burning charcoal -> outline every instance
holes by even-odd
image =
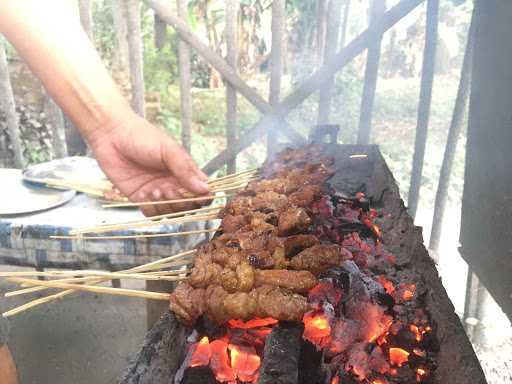
[[[188,368],[185,372],[184,377],[181,384],[215,384],[217,383],[211,370],[209,367],[201,366],[194,367]]]
[[[373,349],[373,350],[370,356],[369,363],[369,365],[372,370],[381,374],[383,374],[387,373],[390,367],[390,366],[382,350],[379,346],[378,346]]]
[[[260,371],[258,384],[297,384],[299,372],[299,362],[302,340],[303,327],[300,325],[282,322],[279,326],[273,328],[272,332],[268,337],[265,345],[263,361]]]
[[[299,367],[298,384],[318,384],[323,383],[322,358],[322,351],[318,351],[316,347],[311,343],[305,340],[302,341],[301,349]]]
[[[352,346],[348,352],[348,358],[345,367],[346,370],[351,372],[361,381],[365,379],[371,374],[371,370],[369,364],[369,356],[366,350],[367,343],[363,342],[361,343],[357,343]]]
[[[333,354],[338,354],[343,352],[351,345],[357,340],[359,333],[359,326],[358,322],[352,320],[346,319],[339,319],[336,323],[333,330],[331,339],[331,343],[328,348],[328,353],[332,355]]]

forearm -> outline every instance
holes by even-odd
[[[4,34],[40,79],[49,93],[80,130],[87,140],[92,141],[103,131],[111,128],[133,113],[131,109],[106,70],[98,54],[79,23],[77,12],[74,11],[75,2],[70,0],[53,0],[49,1],[33,0],[0,0],[0,32]]]

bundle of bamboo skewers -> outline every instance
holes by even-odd
[[[57,271],[0,272],[0,277],[20,285],[24,288],[5,293],[6,298],[52,289],[60,289],[60,292],[39,298],[3,313],[4,317],[12,316],[39,305],[49,303],[62,298],[74,292],[82,291],[136,297],[158,300],[168,300],[170,294],[166,293],[109,287],[97,285],[113,279],[126,279],[172,281],[179,281],[184,280],[192,265],[192,257],[196,250],[192,250],[122,271],[114,272],[91,270]],[[103,236],[99,234],[133,228],[142,228],[167,224],[176,224],[212,220],[218,218],[218,214],[222,206],[212,206],[192,210],[154,216],[146,219],[129,221],[121,223],[105,224],[94,227],[78,229],[65,236],[51,236],[55,238],[93,240],[109,240],[131,238],[146,238],[170,236],[182,236],[214,232],[218,229],[205,229],[190,231],[148,234],[124,235],[111,235]],[[118,203],[105,205],[105,207],[136,206],[155,204],[170,204],[178,202],[208,200],[229,196],[228,191],[232,193],[245,187],[248,182],[256,178],[259,170],[255,169],[214,179],[209,182],[212,194],[205,197],[190,197],[174,200],[134,203]],[[48,280],[39,280],[35,277],[43,277]]]

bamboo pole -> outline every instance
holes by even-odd
[[[329,65],[337,51],[341,17],[342,0],[330,0],[328,5],[325,46],[324,49],[323,63]],[[330,112],[332,96],[332,91],[335,79],[335,75],[333,74],[320,90],[317,123],[319,125],[328,124]]]
[[[114,31],[116,40],[116,49],[114,53],[114,67],[118,70],[127,74],[129,71],[129,50],[127,36],[127,22],[125,0],[111,0],[111,7]]]
[[[474,14],[470,26],[468,33],[467,43],[461,71],[459,86],[449,131],[442,164],[435,201],[433,219],[429,245],[429,249],[433,250],[437,263],[439,260],[437,253],[439,246],[444,215],[448,192],[449,183],[458,141],[467,109],[469,96],[472,70],[472,60],[474,36]]]
[[[5,42],[0,37],[0,104],[6,115],[6,121],[10,140],[14,156],[14,165],[18,168],[24,168],[25,161],[21,144],[19,125],[11,83],[10,81],[8,65],[5,49]]]
[[[141,26],[140,11],[140,4],[139,0],[126,0],[128,34],[129,60],[131,85],[132,89],[132,97],[131,104],[136,113],[143,117],[145,116],[145,108],[144,95],[145,91],[143,73],[143,52]]]
[[[178,45],[178,62],[180,81],[180,107],[182,135],[182,146],[190,153],[191,147],[192,112],[191,85],[190,50],[186,42],[179,38]],[[182,20],[183,23],[187,24],[188,12],[188,0],[176,0],[178,17]]]
[[[231,66],[232,70],[237,74],[238,21],[239,0],[226,0],[225,13],[225,38],[227,51],[226,52],[226,63]],[[238,135],[237,120],[237,93],[235,88],[227,81],[226,88],[226,142],[228,149],[236,140]],[[236,172],[236,157],[227,163],[227,173],[232,173]]]
[[[417,125],[410,186],[408,196],[408,211],[413,218],[415,217],[417,210],[420,192],[423,167],[430,115],[436,56],[438,32],[439,0],[427,0],[426,34],[420,94],[418,110]]]
[[[372,125],[372,121],[375,96],[378,78],[378,73],[380,61],[381,49],[383,35],[380,35],[376,40],[372,42],[368,48],[367,60],[365,72],[365,77],[360,112],[360,117],[357,144],[369,145]],[[370,18],[369,22],[373,23],[379,20],[386,11],[386,0],[372,0],[370,14]]]
[[[333,59],[333,64],[328,66],[324,65],[316,71],[296,89],[276,106],[272,112],[272,116],[267,115],[263,116],[260,120],[239,139],[236,144],[220,153],[203,168],[204,173],[210,174],[214,172],[241,151],[251,144],[259,137],[264,134],[269,124],[272,124],[276,118],[283,118],[293,109],[299,105],[327,81],[335,73],[345,66],[369,46],[372,40],[376,39],[389,29],[423,2],[423,0],[402,0],[385,13],[378,23],[371,26],[354,39],[344,48],[339,51]],[[153,3],[157,0],[147,0]]]
[[[286,23],[286,18],[285,16],[286,8],[285,0],[272,0],[272,19],[271,23],[272,43],[270,61],[269,103],[271,106],[275,106],[279,103],[280,99],[283,64],[283,33]],[[267,157],[275,152],[277,141],[277,136],[279,124],[279,120],[275,120],[275,124],[268,126],[267,141]]]

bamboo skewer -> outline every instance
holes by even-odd
[[[135,207],[155,205],[169,204],[178,203],[190,202],[211,200],[228,197],[234,195],[232,194],[213,195],[194,197],[177,199],[156,201],[136,202],[120,203],[104,204],[102,208],[110,208],[131,207]]]
[[[217,206],[213,207],[206,207],[195,209],[171,213],[152,216],[148,217],[144,219],[139,219],[116,223],[106,224],[102,224],[97,226],[71,230],[69,234],[74,235],[88,233],[94,233],[107,232],[111,231],[118,230],[119,226],[128,226],[135,225],[152,221],[163,219],[168,219],[183,216],[187,214],[201,213],[214,211],[222,209],[225,206]]]
[[[164,268],[176,260],[183,259],[193,254],[198,250],[194,249],[176,254],[163,259],[158,260],[139,266],[122,271],[122,273],[129,272],[144,272]],[[4,317],[9,317],[42,304],[49,303],[62,298],[76,291],[74,288],[77,284],[72,284],[72,288],[38,299],[29,302],[4,313],[3,314]],[[104,278],[98,279],[90,278],[90,284],[97,284],[109,280]],[[37,284],[36,288],[41,288],[45,289],[49,287],[44,284]],[[38,282],[43,282],[39,280],[35,280]]]
[[[48,287],[37,286],[39,287],[34,287],[11,291],[4,294],[5,297],[11,297],[31,293],[37,292],[49,289]],[[192,260],[188,259],[187,255],[182,258],[186,260],[175,261],[156,266],[151,269],[159,269],[177,267],[189,266]],[[90,282],[94,280],[94,278],[88,277],[77,277],[75,278],[71,278],[59,279],[59,281],[64,282]],[[156,274],[165,273],[163,272],[150,272]],[[139,272],[142,273],[148,273],[146,272]]]
[[[45,281],[29,279],[25,278],[13,277],[11,278],[7,278],[8,281],[37,286],[45,286],[51,288],[58,288],[75,290],[99,293],[105,293],[109,294],[143,298],[159,300],[169,300],[170,294],[155,292],[151,292],[120,288],[114,288],[91,285],[81,285],[70,283],[64,283],[56,281]],[[174,281],[184,280],[185,278],[176,277]]]
[[[50,236],[50,238],[55,239],[69,239],[92,240],[111,240],[128,239],[151,238],[173,237],[178,236],[184,236],[198,234],[211,233],[216,232],[219,228],[213,228],[211,229],[205,229],[189,231],[164,233],[148,234],[122,235],[100,236],[93,236],[73,235],[62,235]]]
[[[162,280],[175,281],[174,276],[176,275],[185,274],[191,270],[187,269],[181,269],[183,270],[167,271],[163,271],[156,274],[152,273],[130,273],[110,272],[90,270],[62,271],[41,271],[19,272],[0,272],[0,277],[8,278],[25,277],[34,277],[38,276],[47,277],[62,277],[77,276],[104,277],[110,279],[126,279],[149,280]],[[63,282],[61,279],[56,281]]]

